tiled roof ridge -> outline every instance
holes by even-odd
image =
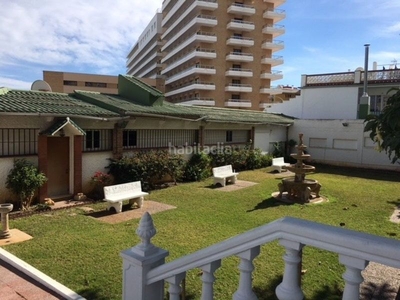
[[[29,90],[17,89],[13,89],[5,88],[8,89],[8,92],[17,93],[35,93],[40,94],[63,95],[69,95],[68,93],[58,92],[39,91],[35,90]]]
[[[74,92],[78,93],[82,93],[97,94],[101,94],[100,92],[87,90],[80,90],[76,89],[78,90],[74,90]]]
[[[140,79],[137,77],[130,75],[121,75],[124,77],[128,79],[134,79],[135,81],[134,83],[146,89],[150,90],[150,92],[154,95],[162,96],[163,94],[161,91],[148,84],[144,82]]]

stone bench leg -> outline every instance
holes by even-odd
[[[218,184],[219,183],[223,188],[226,184],[226,182],[225,178],[214,178],[214,185]]]
[[[115,207],[114,208],[117,213],[121,213],[122,211],[122,201],[118,202],[108,202],[108,205],[107,210],[110,210],[111,207]]]
[[[133,205],[135,202],[140,209],[143,205],[144,198],[143,196],[141,197],[134,198],[129,200],[129,204],[132,205]]]

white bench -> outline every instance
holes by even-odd
[[[290,163],[285,163],[283,157],[272,158],[272,167],[273,171],[277,170],[280,174],[282,170],[282,169],[286,170],[286,166],[290,166]]]
[[[238,173],[233,172],[232,167],[231,165],[225,165],[227,166],[216,167],[212,169],[214,180],[214,185],[218,184],[217,183],[221,184],[222,187],[226,186],[226,182],[230,181],[235,184],[237,177]]]
[[[142,191],[141,186],[141,181],[137,181],[133,182],[108,186],[104,186],[104,193],[105,197],[104,201],[108,202],[107,211],[113,206],[117,213],[119,213],[122,211],[122,202],[125,200],[130,200],[129,203],[131,204],[136,203],[140,209],[143,203],[143,197],[149,194]]]

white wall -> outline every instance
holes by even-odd
[[[271,125],[267,126],[255,126],[255,136],[254,147],[260,149],[265,152],[272,153],[273,149],[273,145],[275,142],[286,141],[286,133],[287,127],[283,126],[274,126]]]
[[[11,191],[6,188],[6,180],[8,175],[10,171],[13,167],[15,158],[16,159],[20,159],[25,158],[26,160],[31,162],[36,166],[38,165],[38,161],[37,156],[29,156],[25,157],[8,157],[0,158],[0,203],[5,203],[12,202],[18,198],[11,192]]]
[[[369,168],[395,170],[400,171],[400,164],[391,164],[389,159],[385,152],[378,152],[369,137],[369,133],[363,133],[364,124],[362,120],[348,120],[342,119],[340,120],[295,120],[294,126],[289,129],[289,138],[298,142],[298,137],[299,133],[304,133],[303,142],[308,148],[305,150],[310,154],[313,161],[337,165]],[[341,124],[348,123],[346,127]]]
[[[87,152],[83,153],[82,162],[82,190],[85,194],[91,191],[91,189],[94,187],[90,185],[91,177],[96,173],[94,172],[100,171],[106,173],[108,172],[108,169],[104,168],[110,164],[109,158],[112,158],[112,152]]]
[[[271,104],[271,107],[266,109],[267,112],[274,113],[280,113],[302,119],[357,119],[358,99],[358,86],[348,87],[319,87],[305,88],[301,90],[301,95],[292,100]]]

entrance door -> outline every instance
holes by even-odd
[[[48,155],[47,159],[48,167],[48,197],[57,197],[69,195],[69,137],[48,137]]]

